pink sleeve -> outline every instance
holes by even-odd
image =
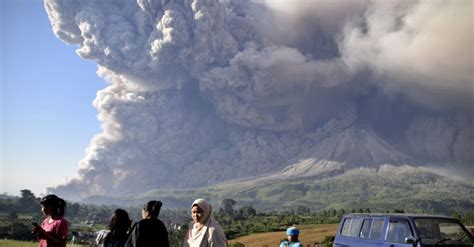
[[[62,239],[67,239],[68,229],[68,224],[67,220],[63,219],[61,219],[58,226],[57,231],[57,236]]]

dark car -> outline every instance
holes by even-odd
[[[460,221],[454,218],[450,217],[430,215],[410,214],[349,214],[343,216],[336,234],[334,245],[335,247],[350,246],[365,247],[380,246],[389,247],[408,246],[412,247],[439,246],[449,246],[470,247],[474,247],[474,239],[470,232],[464,227]]]

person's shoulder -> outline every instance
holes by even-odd
[[[104,230],[99,230],[97,234],[99,236],[104,236],[108,234],[109,232],[110,234],[110,230],[102,229]]]
[[[148,228],[157,228],[155,227],[163,228],[167,229],[166,228],[165,224],[160,220],[158,219],[143,219],[137,223],[137,227]]]
[[[279,246],[282,247],[288,247],[289,245],[288,241],[287,240],[283,240],[283,242],[282,240]]]
[[[55,218],[51,218],[53,223],[62,223],[66,222],[64,223],[69,223],[67,219],[63,216]],[[48,218],[44,219],[47,220],[48,220]]]
[[[158,227],[167,232],[166,226],[165,225],[161,220],[157,219],[157,223],[155,223],[159,226]]]
[[[300,243],[302,242],[298,242],[294,243],[290,246],[295,247],[302,247],[304,246]]]
[[[156,218],[151,221],[152,223],[153,221],[153,224],[161,226],[165,226],[165,224],[159,219]]]
[[[57,225],[61,225],[62,227],[62,225],[67,226],[69,225],[69,221],[65,218],[64,217],[60,217],[60,218],[54,220],[53,223],[53,224]]]
[[[218,225],[212,225],[208,226],[208,231],[212,232],[219,231],[223,231],[221,226],[217,224]],[[191,227],[190,229],[192,229]]]
[[[109,230],[101,230],[97,233],[96,244],[100,244],[104,242],[105,238],[107,237],[110,232]]]

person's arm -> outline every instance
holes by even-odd
[[[280,243],[280,247],[288,247],[288,241],[283,241]]]
[[[100,230],[95,241],[95,246],[100,246],[104,243],[105,239],[109,233],[109,231],[107,230]]]
[[[38,238],[47,240],[48,244],[50,243],[53,245],[62,246],[66,246],[67,238],[65,238],[57,237],[51,234],[46,232],[42,229],[39,231],[38,232]]]
[[[164,224],[161,221],[162,228],[163,246],[169,247],[170,246],[169,244],[168,233],[166,228]]]
[[[138,235],[138,223],[135,223],[131,230],[128,238],[125,244],[125,247],[135,247]]]
[[[63,220],[62,219],[58,226],[57,232],[57,236],[51,233],[46,232],[42,227],[38,226],[35,227],[33,231],[36,235],[38,239],[43,239],[47,240],[48,243],[59,246],[66,246],[67,238],[67,233],[68,229],[67,222]]]
[[[208,239],[209,244],[211,247],[215,247],[228,246],[227,239],[221,227],[219,225],[218,228],[214,227],[212,227],[208,228],[208,233],[206,234],[209,234]]]

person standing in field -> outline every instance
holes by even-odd
[[[161,201],[152,200],[143,206],[142,211],[142,220],[141,220],[133,226],[127,241],[125,244],[126,247],[169,247],[168,233],[166,228],[162,221],[161,222],[158,218],[162,204]]]
[[[108,230],[104,230],[100,231],[96,239],[96,246],[105,247],[121,247],[125,246],[125,244],[128,238],[128,231],[130,230],[131,222],[128,214],[125,210],[121,209],[116,209],[110,221],[108,226]]]
[[[298,229],[294,227],[289,227],[286,232],[287,236],[287,240],[281,242],[280,247],[303,247],[303,246],[299,240],[298,241],[299,235],[299,231]]]
[[[62,247],[66,246],[68,230],[68,223],[64,216],[66,207],[66,203],[63,199],[56,196],[56,195],[51,194],[44,197],[39,201],[42,207],[42,212],[46,217],[40,225],[33,222],[34,227],[31,232],[34,233],[39,241],[39,247]]]
[[[193,202],[191,209],[192,217],[193,221],[186,235],[184,240],[183,247],[224,247],[228,246],[226,237],[220,225],[215,219],[213,215],[212,208],[210,203],[203,199],[198,199]]]

